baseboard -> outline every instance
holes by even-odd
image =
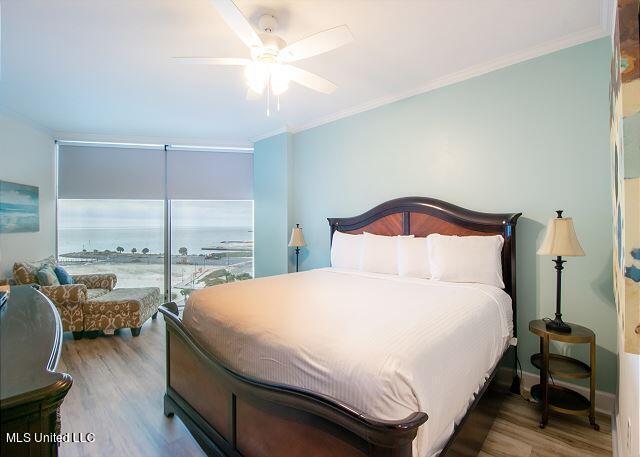
[[[611,393],[598,390],[596,390],[595,401],[595,407],[596,411],[612,416],[614,415],[615,395]],[[536,374],[524,371],[522,378],[522,388],[528,392],[532,386],[539,383],[539,374]],[[559,380],[555,380],[555,383],[561,386],[569,387],[588,398],[589,398],[589,390],[587,388]]]

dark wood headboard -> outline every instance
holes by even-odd
[[[358,216],[343,218],[329,218],[332,240],[334,231],[355,234],[359,234],[365,231],[374,234],[391,236],[398,235],[412,235],[424,237],[432,233],[463,236],[476,235],[501,235],[504,239],[502,258],[503,278],[506,292],[511,296],[514,315],[514,334],[515,336],[516,298],[516,223],[521,213],[483,213],[470,210],[436,199],[424,197],[406,197],[387,201]]]

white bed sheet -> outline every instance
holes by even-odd
[[[437,456],[504,351],[512,334],[511,298],[502,290],[488,285],[454,283],[327,268],[224,285],[193,291],[184,310],[183,322],[204,346],[231,368],[242,374],[260,379],[304,388],[336,398],[376,418],[396,420],[405,418],[415,411],[427,412],[429,419],[419,430],[413,445],[414,457]]]

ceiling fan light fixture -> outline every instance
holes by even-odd
[[[347,25],[342,25],[316,33],[291,44],[287,43],[275,33],[278,23],[277,19],[271,14],[262,15],[258,22],[259,34],[238,7],[233,0],[211,0],[221,17],[249,49],[251,58],[224,58],[196,56],[192,57],[178,57],[177,61],[211,65],[240,66],[245,67],[244,76],[248,89],[245,96],[247,100],[256,100],[266,92],[267,114],[269,116],[271,100],[275,96],[278,110],[280,106],[280,95],[287,91],[291,81],[311,90],[325,94],[332,94],[338,88],[334,83],[315,74],[291,64],[298,61],[334,50],[351,42],[354,38]]]
[[[269,65],[262,62],[253,62],[246,66],[244,73],[246,81],[250,89],[256,93],[261,94],[263,93],[268,81],[269,75]]]
[[[279,64],[271,64],[271,70],[270,79],[271,89],[274,95],[278,96],[287,91],[289,86],[290,76],[286,68]]]

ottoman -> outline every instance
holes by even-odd
[[[116,288],[106,293],[87,300],[83,306],[85,337],[95,338],[100,331],[109,333],[121,328],[130,328],[133,336],[138,336],[144,322],[150,317],[156,318],[160,302],[160,290],[154,286],[147,288]]]

